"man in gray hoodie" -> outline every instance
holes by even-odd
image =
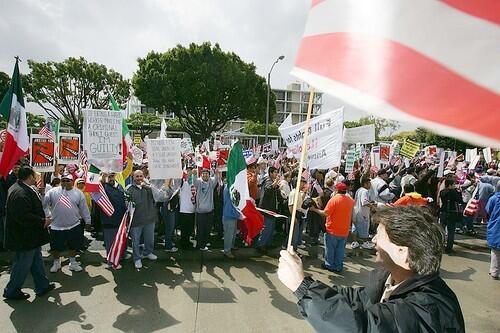
[[[209,169],[203,169],[200,178],[194,180],[194,185],[196,188],[196,215],[197,237],[197,248],[203,251],[207,251],[208,249],[207,244],[213,218],[214,202],[213,196],[215,187],[219,181],[220,173],[218,169],[215,170],[215,175],[211,178]]]

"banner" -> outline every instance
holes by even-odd
[[[343,141],[344,143],[353,144],[359,143],[364,144],[375,143],[375,127],[373,123],[369,125],[362,126],[351,128],[344,128],[344,136]]]
[[[110,110],[83,109],[83,136],[84,148],[87,154],[89,163],[94,165],[101,170],[107,172],[120,172],[123,170],[122,145],[122,113]]]
[[[150,139],[146,141],[148,161],[148,166],[151,179],[175,179],[182,178],[181,151],[180,147],[181,139],[177,138],[163,138],[159,139]]]
[[[59,142],[58,151],[58,164],[79,164],[80,148],[80,135],[71,133],[59,133],[58,142]]]
[[[400,155],[401,155],[410,159],[412,159],[416,155],[420,148],[420,144],[412,140],[408,139],[406,139],[402,147],[401,146]]]
[[[36,134],[32,134],[30,138],[30,144],[31,148],[30,153],[30,164],[36,172],[54,172],[55,168],[55,144],[52,139],[45,136]]]
[[[380,151],[379,156],[381,164],[382,163],[388,164],[389,162],[391,147],[391,145],[389,144],[380,143]]]
[[[345,173],[347,174],[351,174],[349,173],[353,172],[354,163],[356,159],[356,152],[353,150],[347,150],[345,160]]]
[[[325,113],[311,119],[310,123],[308,143],[306,148],[307,152],[305,163],[311,169],[326,169],[340,165],[343,129],[343,107],[335,110]],[[290,148],[295,158],[300,159],[303,139],[305,122],[279,129],[281,135],[288,148]]]

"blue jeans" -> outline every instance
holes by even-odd
[[[8,297],[14,297],[20,294],[22,286],[29,272],[32,274],[35,287],[35,293],[40,293],[46,290],[49,286],[49,282],[46,275],[40,247],[27,251],[16,251],[11,270],[10,279],[4,290],[4,295]]]
[[[102,228],[104,241],[106,252],[106,254],[109,254],[113,242],[118,230],[118,227],[114,228]]]
[[[345,252],[345,248],[347,237],[339,237],[326,233],[324,234],[325,252],[325,266],[330,269],[338,271],[342,271],[343,267],[343,263]]]
[[[162,217],[164,222],[165,228],[165,249],[171,250],[174,246],[173,242],[174,230],[176,225],[177,217],[177,211],[163,210],[162,213]]]
[[[237,228],[237,221],[238,220],[234,219],[223,218],[224,240],[224,252],[228,253],[229,252],[230,252],[234,245]]]
[[[208,241],[210,235],[210,231],[212,226],[211,221],[213,217],[213,212],[208,212],[210,213],[196,213],[197,239],[197,247],[200,248],[204,248],[206,245]]]
[[[136,261],[142,258],[139,245],[140,245],[141,235],[143,236],[144,241],[144,245],[143,256],[146,256],[152,253],[154,248],[154,237],[155,223],[150,223],[145,225],[133,227],[130,228],[130,234],[132,241],[133,256],[133,260]]]
[[[273,240],[273,236],[275,227],[275,218],[264,214],[264,225],[259,238],[257,246],[260,247],[267,247],[271,245]]]

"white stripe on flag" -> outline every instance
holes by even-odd
[[[345,32],[373,36],[397,42],[415,50],[482,86],[500,94],[500,75],[493,74],[491,68],[498,68],[498,56],[500,52],[500,42],[495,43],[489,42],[493,40],[500,41],[500,30],[497,25],[455,9],[440,1],[432,0],[407,1],[395,0],[361,1],[341,0],[327,0],[311,9],[303,37],[336,32]],[[387,55],[369,53],[368,57],[382,57]]]

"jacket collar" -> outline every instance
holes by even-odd
[[[390,272],[382,268],[373,270],[370,274],[369,280],[369,284],[366,290],[368,295],[373,304],[379,303],[385,288],[385,283],[390,273]],[[397,297],[412,291],[426,284],[428,284],[439,277],[439,273],[433,273],[435,274],[423,275],[415,274],[410,278],[404,281],[395,289],[390,298],[397,298]]]

